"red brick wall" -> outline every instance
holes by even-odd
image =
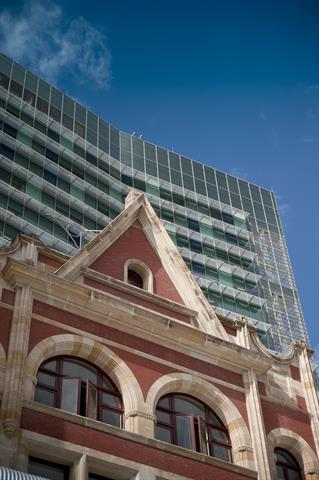
[[[181,304],[184,304],[173,283],[162,265],[160,260],[150,244],[139,223],[135,221],[135,224],[128,228],[115,243],[111,245],[90,267],[92,269],[123,281],[124,264],[129,259],[138,259],[147,265],[153,273],[154,291],[157,295],[167,298]]]
[[[240,480],[248,477],[235,473],[192,459],[186,457],[182,457],[170,452],[159,450],[152,446],[140,444],[133,441],[114,436],[91,428],[75,424],[44,414],[32,411],[27,409],[23,409],[22,418],[22,428],[55,438],[68,442],[79,445],[123,458],[177,474],[186,476],[195,480],[206,480],[210,479],[227,480]]]
[[[45,255],[40,253],[38,256],[38,261],[53,267],[57,269],[62,266],[64,262],[56,259],[51,258]]]
[[[294,380],[301,381],[300,372],[299,368],[292,366],[290,366],[291,374],[291,376]]]
[[[285,428],[295,432],[305,439],[315,451],[314,441],[311,429],[310,418],[306,413],[290,409],[286,406],[277,405],[262,399],[261,401],[266,431],[267,435],[272,430],[276,428]]]
[[[84,331],[116,342],[121,345],[125,345],[160,358],[217,378],[239,386],[243,386],[242,376],[218,366],[212,365],[200,360],[164,347],[129,334],[84,318],[80,316],[69,313],[38,301],[34,301],[33,306],[33,312],[42,316],[53,319],[64,324],[66,332],[68,326],[76,327]],[[36,322],[40,325],[34,328],[35,322],[33,319],[30,337],[30,350],[39,341],[38,338],[41,333],[42,328],[40,324],[45,325],[41,322]]]
[[[0,341],[7,355],[9,342],[10,334],[11,324],[13,312],[12,311],[2,307],[0,307]]]
[[[4,288],[2,290],[1,301],[10,305],[14,305],[15,292]]]

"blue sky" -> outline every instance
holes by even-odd
[[[312,346],[319,347],[319,213],[319,2],[310,0],[252,1],[241,0],[207,1],[170,0],[146,1],[38,1],[2,0],[0,8],[0,42],[4,51],[52,82],[122,130],[142,134],[143,138],[276,191],[294,271]]]

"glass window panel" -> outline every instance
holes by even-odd
[[[156,163],[146,159],[146,173],[149,175],[157,177],[158,176],[157,169],[157,165]]]
[[[155,146],[146,142],[144,143],[145,151],[145,156],[149,159],[155,162],[156,162],[156,153]]]
[[[278,479],[282,479],[284,480],[285,478],[284,474],[284,470],[282,466],[276,466],[276,474]]]
[[[29,460],[28,473],[44,478],[51,480],[68,480],[68,468],[64,466],[55,464],[41,460],[36,459],[31,457]]]
[[[27,89],[25,89],[24,92],[23,98],[25,102],[26,102],[30,105],[34,107],[35,106],[36,96],[34,93]]]
[[[142,140],[135,137],[132,137],[132,139],[133,153],[134,153],[143,157],[144,155],[144,147],[143,142]]]
[[[161,165],[159,165],[159,178],[161,178],[161,179],[169,182],[170,181],[169,170],[169,169]]]
[[[160,426],[156,425],[155,430],[155,438],[157,439],[168,443],[172,443],[172,434],[171,430],[164,428]]]
[[[39,387],[36,387],[35,392],[35,401],[46,405],[53,406],[55,405],[55,393],[51,391],[43,389]]]
[[[190,159],[183,157],[181,157],[181,162],[182,170],[183,174],[190,175],[188,176],[193,176],[192,163]]]
[[[208,183],[207,186],[207,193],[210,198],[217,200],[219,199],[218,194],[217,187],[214,185]]]
[[[169,160],[170,168],[176,170],[176,171],[180,171],[180,164],[179,155],[176,154],[172,152],[169,152]]]
[[[39,78],[38,95],[41,97],[45,100],[49,101],[50,95],[50,85],[48,84],[44,81],[40,79]]]
[[[195,178],[195,183],[196,191],[197,193],[202,195],[206,195],[206,188],[205,183]]]
[[[2,73],[0,73],[0,85],[6,89],[7,90],[9,86],[9,84],[10,78],[6,75]]]
[[[101,416],[100,420],[105,423],[118,427],[121,427],[121,414],[110,410],[104,409],[103,408],[101,412]]]
[[[73,413],[79,413],[79,391],[81,383],[80,379],[70,378],[61,378],[61,409]]]
[[[163,422],[169,424],[171,421],[171,417],[170,413],[164,412],[158,409],[156,411],[156,415],[157,419],[159,422]]]
[[[195,177],[200,180],[204,181],[204,176],[203,165],[199,163],[195,162],[192,162],[193,167],[194,177]]]
[[[78,377],[84,380],[89,380],[96,384],[97,380],[97,373],[95,368],[89,365],[78,360],[66,359],[63,362],[63,374],[74,377]]]
[[[37,380],[39,384],[40,382],[41,384],[53,387],[55,387],[55,381],[56,377],[54,375],[50,375],[46,373],[39,371],[37,376]]]
[[[25,88],[26,88],[32,92],[35,93],[37,92],[37,87],[38,81],[37,77],[30,72],[27,71],[26,73],[25,82]]]
[[[217,171],[216,172],[216,176],[218,184],[218,186],[224,189],[228,189],[226,178],[226,176],[223,172]]]
[[[11,80],[10,89],[11,92],[15,95],[19,96],[21,99],[22,95],[22,92],[23,88],[20,84],[13,80]]]
[[[227,191],[222,188],[219,189],[219,194],[220,200],[221,202],[226,204],[230,204],[230,200],[228,191]]]
[[[211,429],[211,435],[212,439],[218,441],[225,442],[225,443],[229,441],[228,439],[228,435],[223,431],[216,429]]]
[[[0,71],[9,76],[10,76],[12,64],[12,60],[11,60],[3,54],[0,54]]]
[[[189,190],[194,191],[194,183],[193,178],[187,175],[183,175],[183,180],[184,188]]]
[[[176,396],[175,399],[175,411],[180,413],[191,414],[195,416],[200,416],[205,419],[204,407],[198,402],[194,399],[190,398],[186,398],[181,396]]]
[[[113,406],[120,408],[121,406],[121,402],[119,397],[117,396],[106,393],[103,392],[102,394],[101,401],[103,404]]]
[[[168,167],[168,154],[167,150],[165,150],[159,147],[157,147],[157,153],[158,163],[160,164]]]
[[[193,449],[193,436],[192,421],[192,417],[187,416],[183,416],[177,415],[176,418],[176,427],[177,445],[178,445],[185,448],[192,449]]]
[[[165,397],[160,399],[157,405],[159,406],[157,407],[169,408],[170,404],[169,399],[169,397]]]
[[[73,118],[64,113],[63,112],[62,120],[62,124],[67,128],[70,130],[73,130]]]
[[[180,173],[174,170],[171,170],[171,182],[174,184],[182,187],[182,178]]]
[[[230,461],[231,457],[230,456],[230,450],[227,448],[220,445],[218,445],[214,444],[213,449],[213,456],[222,460],[229,461]]]

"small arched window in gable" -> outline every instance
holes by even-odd
[[[290,453],[285,450],[280,448],[275,448],[276,466],[276,474],[278,479],[289,480],[301,480],[302,478],[300,466],[296,460]]]
[[[139,260],[135,259],[130,259],[125,262],[124,269],[124,281],[129,284],[133,286],[147,291],[151,293],[153,292],[153,276],[152,272],[149,267]]]
[[[138,273],[131,269],[128,269],[128,283],[139,288],[143,288],[143,280],[141,276]]]

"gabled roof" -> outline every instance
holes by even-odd
[[[138,222],[171,281],[183,302],[185,306],[198,312],[197,320],[201,329],[210,334],[228,341],[228,336],[220,321],[205,297],[181,256],[149,202],[145,194],[132,190],[126,199],[125,209],[92,240],[55,272],[56,276],[64,279],[75,280],[80,274],[81,269],[88,268],[122,236],[134,223]]]

